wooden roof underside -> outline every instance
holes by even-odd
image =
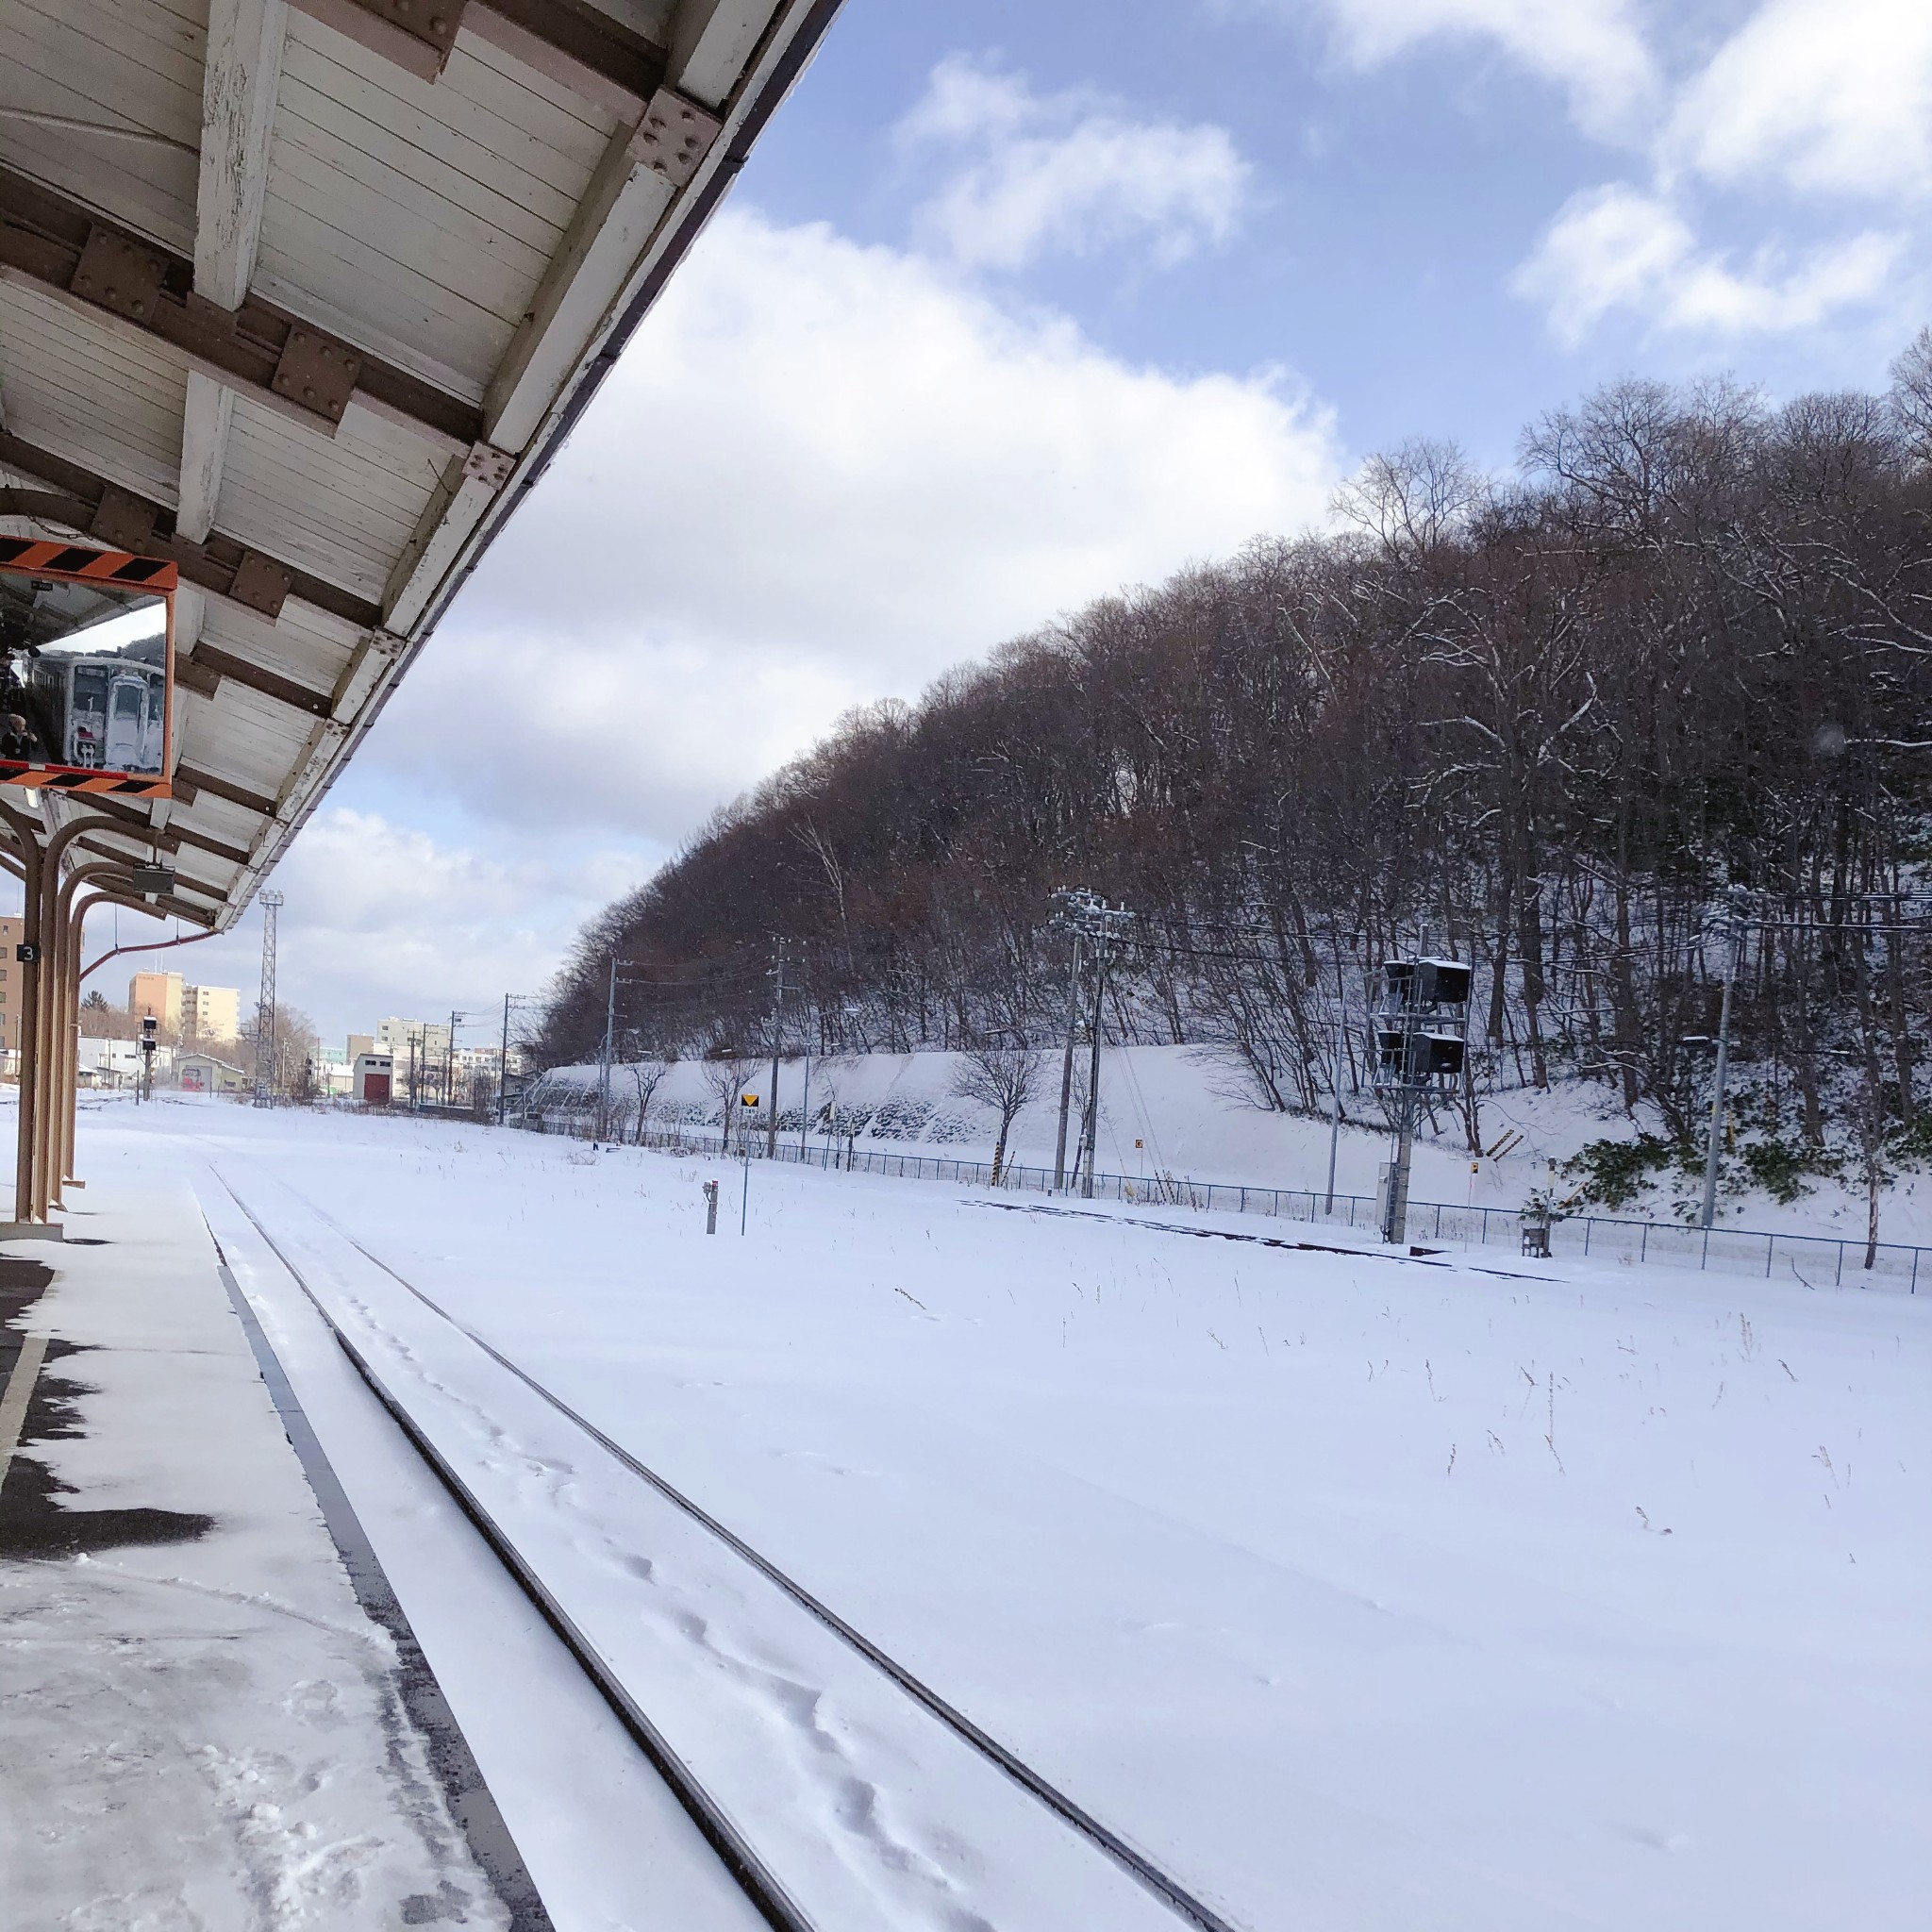
[[[218,928],[232,924],[351,754],[470,569],[541,471],[714,206],[837,9],[838,0],[8,0],[0,9],[0,535],[80,537],[176,559],[181,568],[175,800],[111,808],[128,828],[96,847],[173,856],[179,885],[160,909]]]

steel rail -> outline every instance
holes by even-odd
[[[594,1646],[496,1524],[467,1483],[399,1402],[309,1284],[302,1271],[222,1172],[210,1163],[210,1170],[322,1319],[361,1379],[446,1489],[536,1608],[566,1646],[757,1910],[776,1932],[824,1932],[784,1888],[723,1807],[701,1783]]]
[[[779,1589],[987,1760],[1092,1844],[1173,1911],[1203,1932],[1242,1932],[999,1741],[809,1591],[368,1248],[323,1208],[284,1181],[281,1185],[363,1257],[465,1338],[614,1458]],[[364,1377],[419,1447],[441,1470],[441,1460],[394,1406],[276,1242],[218,1169],[216,1175],[324,1316]],[[458,1477],[444,1477],[474,1519],[481,1515]],[[478,1520],[487,1537],[504,1554],[501,1537]],[[522,1560],[512,1553],[504,1558],[523,1574]]]

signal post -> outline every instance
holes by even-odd
[[[1413,1140],[1422,1110],[1436,1080],[1461,1076],[1466,1054],[1465,1031],[1473,969],[1453,959],[1420,958],[1386,961],[1383,970],[1383,995],[1374,1018],[1375,1082],[1392,1115],[1393,1141],[1381,1192],[1381,1235],[1386,1242],[1405,1243]]]

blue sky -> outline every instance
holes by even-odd
[[[1506,467],[1524,424],[1609,377],[1732,375],[1778,397],[1813,388],[1883,385],[1888,363],[1932,312],[1932,5],[1926,0],[1037,0],[1031,5],[850,0],[824,47],[550,478],[486,562],[277,879],[285,891],[284,980],[331,1036],[391,1013],[475,1007],[541,983],[583,917],[660,864],[708,816],[866,700],[915,696],[937,674],[1096,595],[1236,549],[1254,535],[1321,525],[1335,488],[1365,455],[1416,434],[1456,439],[1485,465]],[[559,777],[536,785],[484,757],[504,688],[528,693],[519,737]],[[248,981],[255,920],[234,938],[180,956],[207,976]],[[660,441],[680,453],[675,475],[639,456]]]
[[[785,221],[829,220],[854,238],[900,246],[958,151],[908,145],[896,132],[941,61],[963,57],[1041,96],[1095,95],[1088,110],[1147,125],[1223,130],[1249,173],[1230,234],[1163,268],[1124,235],[1087,255],[1045,254],[1001,278],[1010,297],[1059,306],[1116,354],[1176,369],[1284,366],[1335,409],[1343,444],[1356,455],[1416,433],[1454,436],[1490,462],[1507,463],[1523,422],[1594,382],[1630,371],[1676,376],[1732,370],[1774,391],[1883,382],[1885,366],[1924,306],[1924,248],[1908,246],[1874,297],[1792,325],[1669,325],[1640,305],[1608,312],[1574,338],[1554,331],[1546,306],[1511,283],[1572,197],[1674,177],[1663,203],[1690,220],[1701,250],[1748,282],[1760,251],[1772,287],[1810,251],[1871,229],[1924,235],[1927,91],[1922,7],[1902,4],[1618,6],[1588,0],[1288,1],[1149,6],[895,4],[851,0],[819,69],[774,129],[746,189]],[[1917,158],[1831,164],[1833,102],[1788,96],[1819,45],[1862,35],[1879,61],[1917,52]],[[1740,74],[1727,95],[1744,117],[1783,113],[1729,166],[1687,166],[1670,153],[1713,64],[1725,52],[1769,100],[1752,108]],[[1630,101],[1591,73],[1617,69],[1574,23],[1594,19],[1606,44],[1626,41],[1653,72],[1632,77]],[[1569,15],[1574,53],[1551,25]]]

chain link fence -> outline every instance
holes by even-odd
[[[1551,1257],[1673,1266],[1794,1281],[1807,1287],[1857,1287],[1916,1293],[1924,1247],[1877,1242],[1868,1268],[1865,1241],[1761,1230],[1699,1227],[1636,1219],[1574,1214],[1557,1217],[1551,1229]],[[1324,1191],[1095,1173],[1092,1198],[1133,1204],[1156,1204],[1342,1227],[1375,1237],[1380,1225],[1379,1203],[1373,1197]],[[792,1164],[990,1188],[994,1184],[991,1163],[964,1158],[891,1152],[839,1141],[802,1145],[794,1139],[778,1141],[775,1158]],[[1522,1220],[1516,1209],[1409,1200],[1410,1244],[1520,1249]],[[647,1130],[625,1141],[661,1151],[715,1158],[725,1152],[722,1130],[692,1124]],[[511,1124],[589,1140],[594,1132],[594,1106],[587,1122],[579,1110],[550,1110],[512,1119]],[[1053,1194],[1052,1169],[1009,1162],[1000,1173],[1000,1191]],[[766,1158],[763,1129],[754,1128],[748,1139],[753,1158]],[[1925,1277],[1932,1291],[1932,1260],[1925,1261]]]

